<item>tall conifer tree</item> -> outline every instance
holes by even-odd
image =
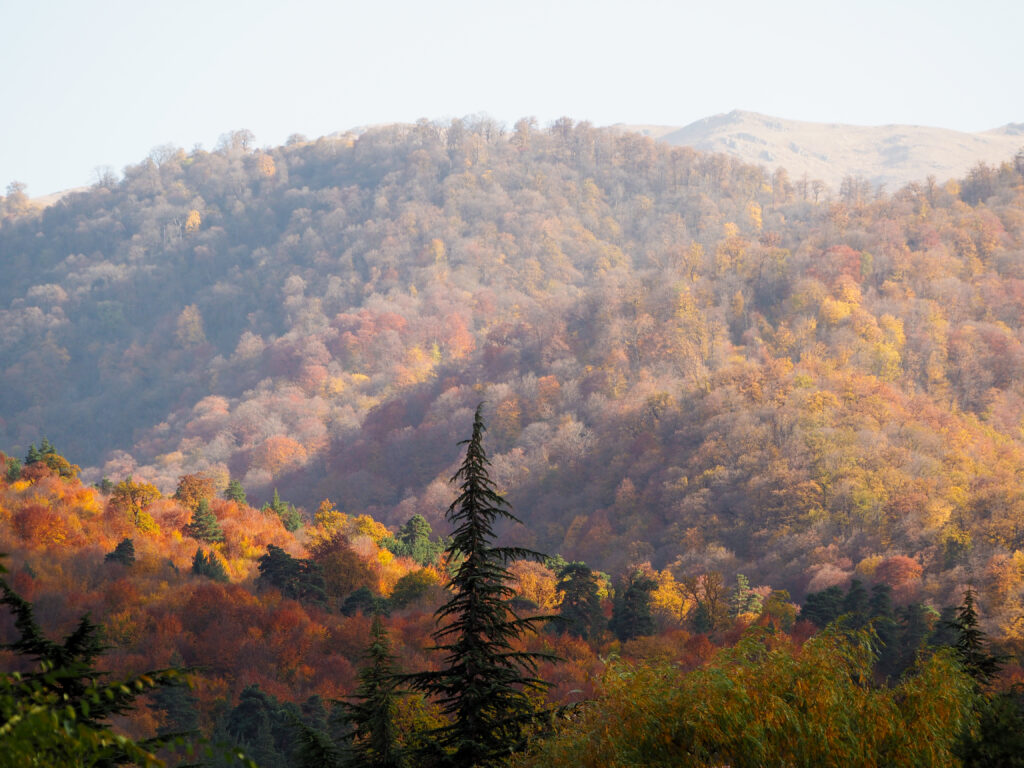
[[[451,723],[436,731],[436,743],[445,753],[431,756],[432,763],[465,768],[490,765],[523,747],[528,729],[543,716],[529,694],[549,685],[535,676],[539,660],[555,658],[547,654],[514,650],[513,643],[526,631],[536,631],[536,625],[551,617],[518,617],[508,605],[514,591],[509,585],[513,578],[506,566],[516,559],[541,557],[538,553],[515,547],[493,547],[496,522],[503,519],[518,522],[508,509],[506,502],[495,490],[488,474],[489,463],[483,445],[484,425],[480,406],[476,410],[471,438],[461,443],[467,446],[465,459],[451,481],[459,483],[459,494],[445,515],[455,528],[446,552],[450,562],[458,563],[450,583],[451,599],[435,613],[440,626],[433,636],[445,656],[441,670],[408,676],[413,687],[434,696]]]
[[[224,535],[218,521],[207,500],[203,499],[199,503],[192,516],[191,522],[185,527],[185,533],[200,541],[211,543],[224,541]]]
[[[385,628],[379,615],[374,617],[371,629],[371,640],[365,655],[368,663],[359,673],[359,685],[352,702],[344,702],[342,719],[350,726],[351,754],[345,765],[362,768],[401,768],[405,763],[397,742],[397,732],[395,724],[396,706],[396,667]]]

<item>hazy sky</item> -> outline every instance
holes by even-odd
[[[246,127],[261,145],[278,145],[294,132],[313,137],[361,125],[484,113],[510,125],[521,116],[535,116],[543,124],[564,115],[602,125],[617,123],[681,125],[738,108],[791,119],[873,125],[903,123],[977,131],[1024,120],[1024,3],[1020,0],[716,0],[712,1],[604,0],[373,0],[205,1],[111,0],[0,0],[0,194],[11,180],[26,182],[30,196],[92,183],[97,167],[108,166],[118,173],[160,144],[213,147],[222,133]]]

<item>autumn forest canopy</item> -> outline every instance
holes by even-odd
[[[776,724],[842,709],[843,744],[873,744],[917,766],[973,757],[961,736],[1012,712],[985,709],[973,698],[1024,678],[1024,153],[951,180],[930,178],[890,191],[849,176],[839,187],[564,119],[544,128],[524,119],[509,130],[484,118],[392,126],[257,149],[248,131],[228,133],[214,152],[160,147],[142,162],[39,211],[15,184],[0,201],[0,541],[12,591],[31,601],[45,631],[65,635],[85,612],[105,629],[104,667],[125,676],[146,669],[199,668],[195,690],[177,684],[136,703],[126,726],[133,737],[198,729],[209,739],[242,746],[261,765],[298,765],[319,749],[371,749],[336,703],[395,673],[442,668],[430,651],[435,611],[453,593],[464,553],[449,513],[473,415],[481,402],[490,481],[521,523],[498,516],[493,533],[500,545],[541,554],[502,562],[514,611],[562,617],[509,640],[532,660],[550,706],[596,699],[547,740],[517,743],[515,765],[762,764],[766,754],[799,766],[844,754],[828,728],[800,743],[734,718],[752,702]],[[416,737],[462,720],[438,703],[437,689],[414,686],[390,703],[406,757],[425,754]],[[964,596],[969,589],[999,669],[987,678],[966,662]],[[834,699],[801,684],[831,669]],[[719,699],[695,715],[691,698],[711,689]],[[910,749],[922,728],[933,732],[928,754]],[[16,623],[1,617],[0,642],[11,643]],[[784,712],[776,691],[803,690]],[[626,724],[620,734],[601,730],[612,713]],[[367,638],[379,643],[367,667]]]

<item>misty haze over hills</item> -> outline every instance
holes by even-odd
[[[739,110],[702,119],[683,127],[627,125],[620,126],[675,146],[687,146],[703,151],[724,153],[746,162],[766,166],[770,171],[783,166],[794,181],[806,174],[809,179],[819,179],[836,190],[845,176],[865,177],[874,187],[883,184],[892,192],[912,181],[922,181],[933,175],[939,182],[964,176],[968,170],[979,162],[998,165],[1024,146],[1024,123],[1013,123],[984,132],[970,133],[934,127],[899,125],[863,126],[795,121]]]

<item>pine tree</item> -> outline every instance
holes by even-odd
[[[200,541],[211,543],[224,541],[224,535],[217,519],[211,509],[207,500],[203,499],[198,505],[192,516],[191,522],[185,527],[185,533]]]
[[[27,466],[42,460],[42,452],[32,443],[29,447],[24,463]]]
[[[267,553],[258,559],[259,584],[269,584],[278,588],[285,596],[298,600],[321,603],[326,601],[323,576],[320,567],[314,562],[306,559],[294,558],[282,549],[273,545],[267,545]]]
[[[229,481],[224,493],[226,499],[237,503],[243,505],[247,504],[247,498],[243,487],[238,480],[234,479]]]
[[[433,696],[451,723],[435,731],[435,742],[442,754],[431,754],[432,763],[465,768],[490,765],[523,748],[528,729],[542,718],[529,692],[543,690],[549,685],[535,676],[538,662],[552,655],[513,650],[513,643],[526,631],[536,631],[537,624],[551,617],[518,617],[508,605],[514,593],[507,564],[519,558],[539,558],[540,554],[520,548],[492,546],[497,520],[518,522],[488,476],[489,463],[483,445],[484,425],[480,406],[476,410],[471,438],[461,444],[467,445],[465,459],[451,481],[459,483],[459,494],[445,515],[455,528],[446,552],[450,561],[458,563],[449,585],[452,596],[435,614],[440,627],[433,635],[439,651],[446,653],[441,670],[406,676],[414,688]]]
[[[113,551],[105,555],[104,561],[119,563],[126,566],[131,566],[135,561],[135,557],[134,544],[132,538],[124,537],[118,544]]]
[[[180,682],[185,678],[179,669],[156,670],[128,680],[106,682],[104,674],[96,669],[97,660],[105,648],[100,639],[101,628],[86,617],[81,618],[74,630],[59,643],[46,638],[36,620],[33,606],[13,590],[0,575],[0,605],[10,608],[18,638],[12,642],[0,644],[0,651],[10,651],[37,665],[34,671],[16,675],[0,670],[0,765],[112,765],[130,762],[142,765],[157,765],[151,750],[160,746],[159,740],[137,743],[112,733],[107,722],[111,717],[125,714],[133,709],[137,698],[149,690]],[[0,564],[0,574],[6,573]]]
[[[22,467],[21,461],[14,457],[8,457],[6,464],[6,478],[7,482],[12,483],[16,481],[20,478]]]
[[[197,548],[192,563],[192,573],[198,575],[204,576],[218,582],[227,583],[229,579],[228,575],[223,565],[213,552],[207,553],[201,548]]]
[[[964,595],[964,603],[959,607],[957,617],[952,623],[957,636],[954,648],[963,667],[979,686],[986,686],[993,681],[1003,664],[1003,659],[988,652],[986,633],[979,627],[978,616],[974,602],[974,593],[972,588],[968,588]]]
[[[744,574],[740,573],[736,576],[737,584],[730,598],[730,606],[731,612],[734,617],[744,614],[755,614],[760,613],[762,606],[762,598],[750,588],[749,580]]]
[[[301,517],[294,505],[287,502],[282,501],[276,488],[275,487],[272,501],[261,509],[265,512],[272,512],[279,517],[286,530],[293,532],[297,530],[301,525]]]
[[[371,639],[365,655],[368,664],[359,673],[359,685],[353,697],[354,701],[340,703],[343,709],[342,720],[350,726],[351,753],[345,765],[363,768],[400,768],[406,764],[397,742],[397,730],[395,725],[396,703],[396,667],[385,628],[379,616],[375,616],[371,628]]]
[[[655,629],[651,611],[652,594],[657,587],[657,582],[642,570],[636,570],[623,577],[613,603],[613,611],[609,628],[622,643],[637,636],[647,636],[653,634]],[[705,603],[701,601],[698,605],[698,614]]]
[[[821,591],[808,594],[800,613],[801,618],[811,621],[818,627],[823,628],[834,621],[842,614],[843,596],[842,588],[836,586],[831,586]]]
[[[583,639],[591,639],[598,631],[599,625],[603,617],[598,592],[597,580],[593,572],[584,562],[573,562],[567,564],[558,571],[558,579],[557,590],[563,595],[559,611],[562,621],[555,626],[560,633],[567,633]]]

